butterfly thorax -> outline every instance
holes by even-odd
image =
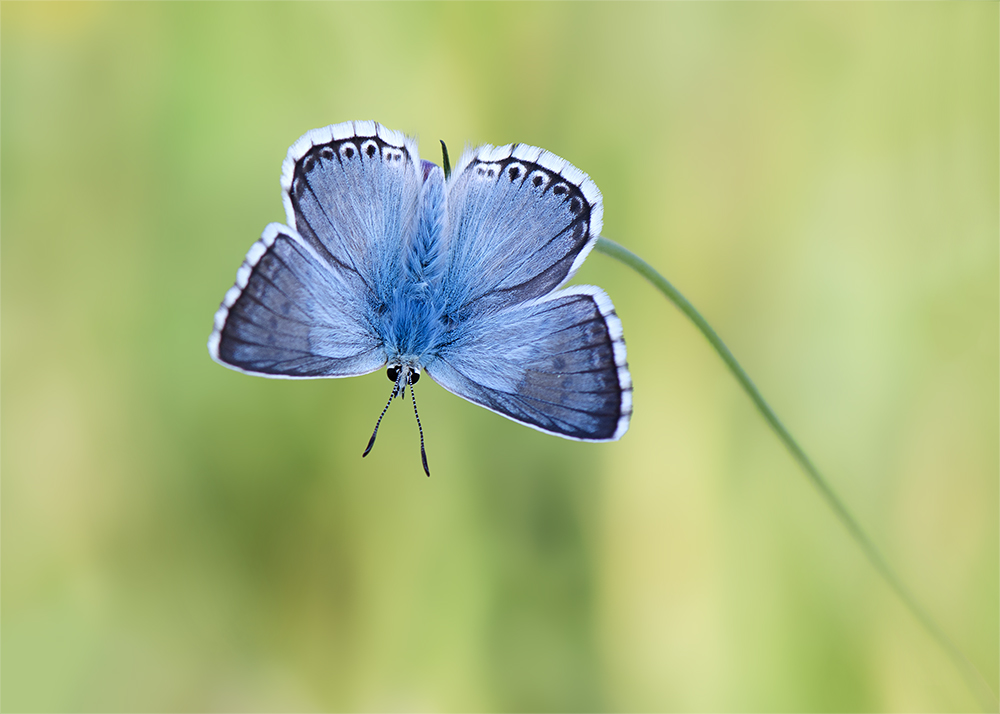
[[[426,285],[407,283],[399,287],[381,319],[379,331],[388,365],[403,365],[421,369],[434,357],[440,339],[444,322],[441,318],[442,312],[437,308],[433,293],[426,289]]]
[[[413,234],[404,242],[403,265],[405,280],[416,285],[425,285],[428,290],[439,290],[444,271],[442,249],[445,218],[445,187],[443,171],[437,166],[427,161],[422,161],[424,180],[420,190],[416,224]]]
[[[433,358],[449,321],[444,313],[442,238],[444,231],[445,209],[444,177],[442,168],[423,160],[423,183],[420,191],[418,217],[414,232],[404,244],[404,257],[400,281],[387,301],[389,309],[384,313],[388,319],[383,322],[382,337],[388,363],[421,368]]]

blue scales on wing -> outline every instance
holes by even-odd
[[[460,160],[448,185],[448,219],[444,236],[448,265],[444,284],[445,316],[456,323],[427,366],[428,374],[447,390],[514,420],[546,432],[573,439],[599,441],[619,439],[627,429],[632,409],[632,388],[620,322],[606,293],[590,285],[556,290],[571,277],[596,242],[601,227],[602,209],[600,192],[586,174],[546,151],[518,144],[497,148],[486,146],[468,153]]]
[[[356,121],[309,131],[291,147],[283,167],[282,181],[289,224],[330,263],[356,275],[374,298],[386,302],[400,278],[404,245],[416,228],[423,174],[414,141],[373,122]]]
[[[454,342],[442,350],[438,359],[427,366],[427,371],[441,386],[471,401],[517,421],[549,433],[580,440],[615,440],[626,431],[631,411],[631,381],[626,363],[621,325],[606,294],[591,286],[577,286],[469,321]]]
[[[228,291],[215,317],[215,327],[209,341],[209,351],[216,361],[243,372],[275,377],[300,378],[359,375],[376,370],[385,363],[384,350],[358,317],[364,311],[363,294],[348,288],[356,276],[330,266],[295,232],[280,224],[270,224],[252,247],[237,274],[236,284]]]
[[[282,185],[288,226],[270,224],[249,252],[216,316],[208,347],[214,359],[236,370],[273,377],[295,378],[352,376],[373,371],[387,363],[383,341],[373,323],[387,310],[402,270],[403,243],[415,228],[422,177],[415,142],[372,122],[346,122],[310,131],[291,146],[283,166]]]
[[[448,308],[462,312],[487,310],[544,295],[570,279],[597,241],[601,228],[603,210],[600,192],[588,176],[552,153],[523,144],[498,147],[484,146],[462,156],[448,184],[448,231],[444,244],[448,254]]]

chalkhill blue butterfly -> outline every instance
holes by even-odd
[[[393,386],[389,404],[409,386],[416,414],[413,386],[424,371],[444,389],[519,423],[565,438],[587,441],[617,441],[628,428],[632,407],[632,387],[621,323],[608,296],[598,287],[583,285],[560,288],[578,269],[598,239],[602,224],[602,197],[594,182],[583,172],[546,150],[521,144],[467,148],[448,178],[439,166],[419,158],[415,140],[370,121],[352,121],[309,131],[291,146],[283,165],[281,182],[287,225],[271,223],[251,247],[216,315],[208,346],[212,358],[226,367],[252,375],[291,379],[357,376],[385,367]],[[429,474],[420,426],[423,469]],[[380,416],[365,455],[375,442]]]

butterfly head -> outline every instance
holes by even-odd
[[[386,373],[390,382],[397,383],[399,380],[401,370],[406,370],[408,373],[404,377],[404,382],[411,385],[416,384],[420,377],[420,372],[418,368],[409,366],[395,365],[390,365],[387,369]]]
[[[370,452],[375,442],[379,426],[393,399],[397,396],[402,396],[407,385],[411,386],[410,393],[413,401],[413,406],[420,436],[420,447],[422,464],[426,475],[430,476],[424,444],[424,439],[422,427],[417,410],[415,394],[412,385],[419,380],[420,372],[419,368],[412,364],[403,362],[389,365],[386,373],[388,378],[394,385],[388,401],[377,421],[374,430],[366,448],[362,455],[364,457]]]

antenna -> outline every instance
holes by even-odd
[[[410,392],[414,407],[414,411],[420,436],[420,445],[422,464],[425,472],[428,477],[430,476],[424,444],[424,437],[421,423],[419,417],[415,396],[415,391],[413,388],[412,382],[410,382]],[[409,383],[409,372],[407,372],[407,380]]]
[[[448,152],[447,147],[444,140],[439,140],[441,144],[442,149],[443,161],[443,169],[446,179],[450,177],[451,171],[451,166]]]
[[[394,384],[393,390],[387,403],[380,415],[375,426],[373,433],[363,454],[362,457],[366,457],[373,447],[380,424],[387,410],[391,404],[392,400],[399,392],[400,386],[400,382],[406,370],[400,370]]]

